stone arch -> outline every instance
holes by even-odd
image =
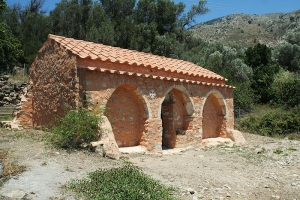
[[[150,104],[147,98],[143,95],[143,91],[138,88],[136,88],[133,86],[129,84],[122,84],[115,88],[109,89],[108,88],[105,95],[106,99],[109,99],[116,89],[120,87],[126,87],[133,91],[138,97],[141,101],[144,107],[145,115],[146,118],[152,118],[152,112]],[[106,107],[107,103],[106,101],[103,106]]]
[[[202,104],[200,112],[200,116],[203,117],[203,111],[204,105],[207,99],[210,95],[214,95],[217,98],[220,105],[222,109],[222,113],[227,119],[227,114],[228,112],[227,107],[225,102],[226,102],[222,94],[217,90],[211,90],[211,91],[207,93],[202,103]]]
[[[113,132],[115,136],[118,146],[121,147],[136,146],[140,144],[142,136],[145,131],[145,123],[149,116],[148,106],[146,102],[143,97],[136,88],[128,84],[123,84],[116,88],[111,94],[106,104],[106,110],[104,114],[109,120],[112,126]]]
[[[203,134],[202,139],[209,138],[226,136],[226,123],[227,113],[228,113],[224,98],[222,94],[219,91],[215,90],[210,90],[212,91],[208,92],[202,104],[201,111],[200,113],[202,117],[202,126]]]
[[[160,102],[159,105],[162,106],[162,104],[165,99],[165,98],[170,91],[174,89],[180,90],[182,92],[183,96],[184,99],[186,103],[186,107],[188,115],[192,116],[193,115],[195,110],[194,109],[194,104],[193,100],[190,96],[189,93],[185,87],[181,85],[175,85],[177,86],[173,86],[169,87],[163,95],[163,97]],[[162,108],[158,109],[158,116],[161,116],[161,109]]]
[[[160,116],[162,120],[163,133],[162,134],[162,147],[172,148],[176,147],[178,142],[180,143],[179,135],[185,135],[186,132],[189,126],[190,120],[190,116],[192,116],[194,112],[193,104],[191,98],[187,96],[188,93],[181,88],[176,87],[172,87],[167,90],[163,99],[161,102]]]

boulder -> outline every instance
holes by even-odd
[[[243,135],[240,131],[232,129],[228,129],[230,130],[227,130],[229,138],[233,140],[232,141],[236,142],[235,143],[235,145],[240,146],[244,145],[245,143],[246,145],[246,141]]]
[[[98,126],[98,134],[100,138],[100,140],[99,141],[91,142],[91,144],[90,145],[92,150],[95,151],[100,152],[104,156],[109,157],[109,158],[118,160],[120,157],[120,153],[119,148],[115,139],[115,137],[113,133],[112,127],[107,117],[105,116],[101,116],[101,119]]]
[[[202,140],[202,145],[203,147],[207,147],[211,148],[209,147],[223,146],[227,146],[231,147],[235,144],[234,143],[230,138],[217,137],[215,138],[207,138]]]

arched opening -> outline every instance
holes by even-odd
[[[177,89],[173,88],[170,92],[167,93],[161,107],[161,115],[163,131],[162,136],[162,148],[172,148],[176,147],[176,144],[178,140],[178,135],[184,135],[189,125],[189,117],[193,114],[188,112],[193,109],[192,104],[189,98],[181,91]]]
[[[148,117],[147,107],[145,102],[142,97],[135,88],[129,85],[122,85],[113,92],[106,105],[106,109],[105,114],[109,120],[112,126],[113,132],[115,136],[116,141],[119,147],[125,147],[136,146],[140,144],[141,139],[142,135],[145,130],[145,122]]]
[[[203,133],[202,139],[208,138],[212,138],[219,137],[223,135],[222,132],[224,131],[225,119],[226,112],[224,102],[222,97],[217,93],[213,93],[213,92],[208,95],[208,96],[203,106],[202,117],[203,115],[203,121],[202,125]]]

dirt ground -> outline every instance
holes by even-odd
[[[139,167],[146,173],[166,184],[175,186],[179,189],[178,199],[263,199],[300,199],[300,141],[283,140],[249,134],[244,133],[247,144],[241,147],[235,146],[231,147],[221,146],[203,149],[192,149],[171,155],[122,154],[122,158],[129,160]],[[0,129],[0,154],[6,151],[7,157],[0,162],[8,162],[18,166],[26,166],[25,171],[17,175],[11,176],[9,180],[4,182],[5,178],[0,178],[0,199],[24,199],[41,200],[48,199],[71,200],[77,199],[75,195],[70,193],[63,193],[63,186],[69,179],[85,177],[88,172],[92,172],[99,168],[107,168],[119,166],[123,161],[117,161],[101,157],[99,154],[86,151],[74,151],[70,152],[54,149],[45,143],[44,136],[45,132],[33,130],[29,131],[9,131]]]

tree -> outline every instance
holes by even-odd
[[[191,26],[192,23],[195,23],[195,18],[196,16],[205,14],[209,12],[210,11],[206,6],[207,1],[205,0],[199,0],[198,4],[193,4],[191,9],[189,10],[187,14],[183,15],[183,16],[180,20],[180,22],[179,22],[182,28],[186,27],[187,26]],[[184,8],[183,6],[182,13]]]
[[[271,88],[273,91],[275,95],[274,103],[275,103],[280,106],[291,107],[298,106],[300,103],[300,89],[299,91],[300,83],[300,79],[296,77],[298,76],[297,75],[293,73],[286,70],[281,69],[274,77],[274,80],[271,86]]]
[[[252,68],[248,66],[244,63],[242,59],[238,58],[237,58],[231,61],[231,76],[233,80],[233,82],[241,83],[244,82],[250,82],[253,76],[253,72]]]
[[[15,4],[5,12],[4,16],[4,20],[13,31],[14,36],[18,38],[22,44],[22,48],[24,52],[24,58],[23,62],[27,63],[31,63],[36,56],[37,52],[43,43],[46,39],[49,32],[50,32],[48,20],[48,16],[46,16],[46,11],[42,10],[43,5],[45,2],[45,0],[31,0],[26,6],[22,6],[19,4]]]
[[[282,67],[287,70],[294,72],[299,72],[300,70],[300,41],[299,43],[300,37],[300,33],[295,31],[296,32],[289,32],[286,37],[287,42],[283,43],[279,45],[274,49],[273,54],[275,58]],[[299,28],[298,31],[300,30]]]
[[[0,27],[0,70],[2,73],[5,72],[12,72],[13,67],[14,67],[23,56],[23,52],[21,49],[21,45],[19,40],[15,37],[13,35],[9,27],[6,23],[3,22],[3,21],[1,16]],[[0,13],[2,17],[2,13],[6,10],[6,4],[4,1],[0,1]]]
[[[207,12],[209,10],[205,7],[206,1],[201,0],[197,5],[193,5],[188,15],[183,15],[185,5],[182,3],[175,4],[172,0],[139,0],[137,3],[136,0],[102,0],[93,2],[92,0],[62,0],[50,14],[51,28],[54,34],[85,40],[102,43],[123,48],[133,49],[163,56],[178,58],[183,52],[185,39],[189,37],[183,27],[190,25],[196,16]]]
[[[105,11],[101,5],[97,2],[95,2],[90,12],[90,14],[89,18],[87,22],[87,31],[86,36],[86,40],[98,43],[100,43],[113,46],[115,45],[114,34],[114,27],[107,17]]]
[[[271,101],[274,97],[274,95],[271,90],[270,87],[273,82],[274,78],[274,75],[278,73],[280,69],[279,65],[272,61],[271,53],[271,49],[265,45],[263,44],[258,43],[257,45],[253,47],[249,47],[245,52],[245,63],[252,68],[253,72],[253,76],[251,86],[254,91],[256,96],[257,96],[257,103],[267,103]]]
[[[57,35],[61,35],[66,37],[70,37],[78,39],[85,39],[86,32],[85,34],[84,30],[85,30],[83,22],[83,7],[87,13],[88,16],[89,12],[90,11],[87,11],[88,6],[86,4],[84,8],[84,6],[79,4],[77,0],[62,0],[61,2],[57,4],[54,10],[49,13],[50,20],[52,32],[53,33]]]
[[[252,110],[254,106],[254,101],[255,97],[253,89],[251,87],[251,82],[247,81],[245,82],[243,82],[235,84],[235,87],[233,95],[234,95],[234,102],[235,108],[241,108],[246,111],[248,112]]]
[[[272,54],[271,53],[271,49],[266,46],[266,45],[258,43],[258,44],[253,47],[249,47],[245,52],[245,63],[253,68],[253,69],[261,65],[265,66],[269,64],[271,62],[271,58]]]
[[[116,46],[123,48],[130,48],[130,46],[129,45],[132,39],[134,30],[135,28],[133,24],[132,14],[133,14],[136,2],[135,0],[100,0],[100,3],[102,6],[110,23],[112,24],[114,36],[114,40],[116,44]]]

